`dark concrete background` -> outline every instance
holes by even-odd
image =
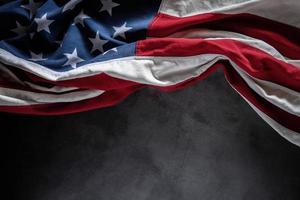
[[[190,88],[170,93],[161,93],[156,90],[148,89],[136,93],[117,106],[73,115],[53,117],[26,116],[0,113],[3,140],[8,146],[9,155],[5,160],[6,171],[10,177],[14,198],[21,200],[185,200],[237,199],[254,200],[300,199],[300,149],[282,138],[257,115],[230,87],[223,79],[223,75],[220,71],[207,79]]]

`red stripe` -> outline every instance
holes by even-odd
[[[191,56],[205,54],[218,54],[227,56],[229,58],[245,71],[252,76],[260,79],[270,81],[294,90],[300,92],[300,69],[292,65],[279,60],[264,52],[258,49],[244,43],[238,41],[225,39],[223,40],[214,40],[192,39],[162,39],[150,39],[138,42],[137,47],[137,55],[144,56]]]
[[[148,30],[148,36],[153,37],[165,37],[176,32],[193,28],[204,28],[230,31],[239,33],[253,37],[264,41],[271,45],[281,52],[284,55],[292,59],[300,59],[300,29],[281,23],[250,14],[224,14],[208,13],[206,14],[201,14],[189,17],[176,17],[163,14],[159,14],[153,21]]]
[[[253,91],[245,82],[234,69],[227,64],[224,69],[226,78],[233,87],[244,97],[256,107],[260,110],[279,123],[287,128],[296,132],[300,133],[300,117],[296,116],[285,111],[277,107],[266,100]]]

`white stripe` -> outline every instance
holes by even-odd
[[[276,58],[284,61],[288,63],[293,64],[295,61],[284,57],[279,51],[272,46],[265,42],[261,40],[241,34],[234,32],[226,31],[222,31],[206,29],[189,29],[189,30],[178,32],[165,37],[172,38],[203,38],[207,40],[222,40],[226,39],[235,40],[242,42],[259,49],[267,53]]]
[[[243,98],[254,110],[261,118],[275,130],[283,137],[286,139],[290,142],[300,147],[300,134],[283,126],[277,122],[261,111],[255,106],[250,102],[242,95],[230,84],[233,89],[243,97]]]
[[[256,15],[291,25],[296,27],[300,27],[300,0],[163,0],[159,12],[169,15],[177,17],[186,17],[200,14],[209,13],[217,13],[232,14],[247,13]]]
[[[300,60],[291,60],[287,58],[286,57],[286,61],[291,64],[295,66],[300,68]]]
[[[300,93],[297,92],[290,89],[274,83],[267,81],[258,79],[251,76],[241,69],[234,63],[230,63],[235,67],[236,70],[245,81],[251,89],[252,89],[259,95],[274,105],[275,105],[289,113],[290,113],[299,117],[300,117]]]
[[[96,97],[104,93],[104,91],[98,90],[89,90],[73,92],[62,94],[52,94],[38,93],[21,90],[8,88],[4,88],[0,87],[0,105],[3,106],[19,106],[32,105],[50,103],[74,102],[88,99]]]
[[[45,87],[38,85],[36,85],[36,84],[25,81],[23,82],[30,87],[30,88],[46,92],[60,93],[74,91],[74,90],[78,90],[80,88],[74,87],[67,87],[55,86],[48,88],[49,87]]]

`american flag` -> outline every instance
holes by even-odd
[[[44,115],[55,115],[72,113],[115,105],[132,93],[144,87],[154,87],[166,92],[186,87],[206,77],[221,67],[229,84],[258,114],[265,121],[290,142],[300,146],[300,0],[147,0],[24,0],[1,2],[0,11],[0,111]]]

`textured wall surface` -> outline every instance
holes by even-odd
[[[11,154],[5,162],[16,200],[23,200],[172,200],[250,199],[274,200],[279,199],[300,199],[300,149],[286,141],[264,122],[257,115],[227,84],[222,73],[218,72],[207,79],[187,89],[170,93],[164,93],[150,89],[143,90],[133,95],[117,106],[68,116],[50,117],[26,116],[0,113],[3,141],[9,145],[8,150]]]

